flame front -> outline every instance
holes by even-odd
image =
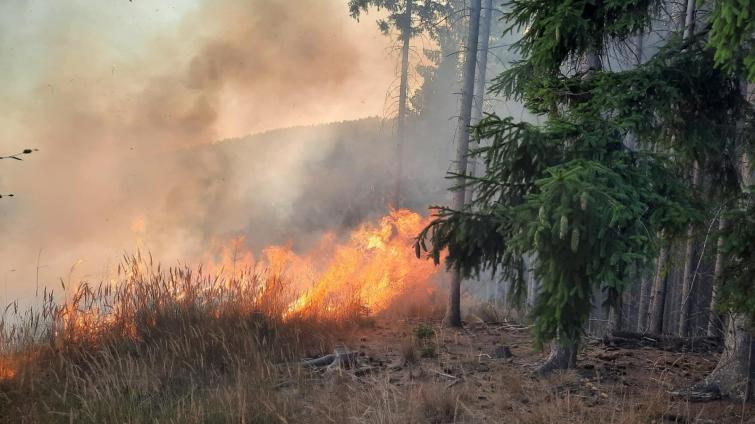
[[[61,286],[66,294],[63,304],[56,303],[51,292],[45,291],[42,317],[51,323],[43,338],[57,346],[76,346],[121,337],[140,339],[152,329],[173,322],[177,313],[192,316],[200,311],[217,318],[237,314],[258,313],[287,320],[298,318],[344,321],[361,316],[389,311],[395,306],[427,306],[438,287],[433,280],[442,272],[430,261],[416,258],[413,246],[416,235],[428,224],[428,219],[408,210],[397,210],[375,222],[361,225],[341,242],[334,232],[326,234],[306,253],[298,253],[285,246],[271,246],[264,249],[259,259],[243,249],[243,238],[211,246],[208,256],[221,257],[220,262],[209,261],[207,266],[196,268],[185,266],[165,269],[153,263],[151,255],[126,255],[111,279],[93,287],[83,280],[74,288]],[[11,349],[0,350],[0,381],[15,378],[23,358]],[[0,318],[0,346],[11,338],[27,340],[25,333],[5,330]]]
[[[223,248],[223,261],[211,266],[218,273],[251,266],[285,278],[295,293],[284,316],[294,316],[298,314],[337,315],[349,308],[358,307],[374,315],[384,311],[401,300],[418,302],[427,300],[436,290],[436,285],[433,281],[441,268],[429,261],[416,258],[413,245],[416,236],[429,221],[411,210],[396,210],[374,223],[363,224],[352,232],[347,240],[339,243],[333,233],[324,235],[314,249],[300,255],[285,246],[272,246],[263,250],[263,257],[256,261],[250,253],[241,253],[239,246],[243,241],[237,238]]]
[[[400,296],[411,295],[415,300],[426,299],[434,290],[435,285],[430,282],[438,269],[432,262],[417,259],[412,248],[413,239],[426,224],[426,220],[416,213],[406,210],[398,210],[383,218],[377,226],[363,225],[352,233],[349,243],[336,246],[324,270],[312,287],[301,295],[291,306],[291,313],[312,308],[321,312],[329,310],[344,302],[355,301],[372,313],[379,313],[395,303]]]

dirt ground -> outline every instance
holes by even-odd
[[[365,405],[391,403],[383,399],[386,391],[393,393],[393,401],[413,403],[413,422],[509,422],[682,423],[755,423],[755,409],[752,403],[746,405],[726,400],[697,403],[672,398],[668,391],[688,386],[704,377],[716,364],[717,353],[672,352],[648,347],[626,349],[607,346],[599,340],[587,340],[580,350],[577,369],[543,378],[533,373],[546,354],[534,351],[528,328],[512,323],[467,322],[463,329],[443,329],[439,321],[405,320],[390,323],[383,319],[357,329],[353,335],[339,340],[347,349],[358,351],[358,365],[350,370],[322,371],[315,374],[315,382],[332,394],[337,391],[345,407],[360,395]]]

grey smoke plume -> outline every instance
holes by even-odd
[[[51,284],[59,277],[66,279],[73,264],[72,278],[100,278],[121,254],[140,245],[166,260],[189,259],[204,248],[212,237],[239,232],[258,232],[259,243],[279,241],[281,233],[331,224],[314,217],[333,215],[322,211],[301,211],[299,198],[313,195],[320,185],[311,178],[326,176],[310,170],[340,144],[331,127],[321,127],[293,140],[270,136],[259,138],[239,152],[227,147],[207,147],[219,139],[283,127],[380,114],[386,89],[393,78],[393,59],[387,55],[387,41],[373,25],[360,25],[350,19],[342,2],[334,0],[279,1],[187,0],[168,2],[71,2],[10,0],[0,5],[0,97],[0,148],[8,153],[31,146],[40,150],[25,162],[0,164],[0,189],[16,193],[14,200],[0,202],[0,301],[30,294],[40,265],[40,284]],[[374,146],[381,135],[377,121],[351,134],[364,144]],[[372,152],[369,166],[376,168],[383,154]],[[334,191],[342,181],[326,181]]]

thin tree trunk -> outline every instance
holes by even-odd
[[[696,12],[695,3],[696,0],[687,0],[685,14],[684,19],[684,23],[683,38],[685,39],[689,38],[692,34],[694,30],[695,16]]]
[[[695,243],[694,234],[694,226],[690,224],[687,230],[686,244],[682,280],[681,302],[680,307],[678,334],[681,337],[686,337],[689,330],[690,300],[692,292],[695,276],[693,276]],[[699,163],[695,161],[692,180],[692,189],[695,190],[700,186],[701,173]]]
[[[648,276],[644,276],[641,283],[639,299],[637,323],[637,331],[641,333],[646,332],[648,321],[648,313],[650,301],[651,280]]]
[[[664,306],[666,294],[666,269],[670,248],[669,243],[665,238],[665,236],[661,235],[661,241],[662,245],[656,265],[656,269],[653,284],[653,289],[652,306],[650,312],[648,331],[655,334],[661,334],[663,327]]]
[[[718,299],[718,288],[723,272],[723,250],[724,240],[721,234],[725,229],[726,225],[726,220],[722,215],[719,219],[719,234],[717,240],[717,244],[713,277],[713,281],[709,311],[709,318],[707,332],[708,336],[716,336],[721,334],[722,326],[722,317],[716,310]]]
[[[641,65],[644,61],[644,35],[641,31],[637,37],[637,66]]]
[[[610,334],[617,331],[621,331],[623,324],[623,303],[621,298],[617,299],[617,303],[618,302],[615,306],[611,307],[609,314],[609,329],[608,334]]]
[[[469,128],[471,121],[471,117],[475,78],[476,56],[478,45],[481,0],[472,0],[471,5],[469,26],[464,67],[461,108],[459,116],[457,133],[456,172],[460,177],[460,186],[454,193],[452,208],[456,210],[464,209],[466,190],[463,186],[465,182],[464,175],[466,175],[469,138]],[[444,322],[446,326],[458,327],[462,325],[460,308],[461,288],[461,275],[458,269],[453,269],[451,277],[448,305]]]
[[[486,70],[487,66],[490,31],[493,9],[492,0],[485,0],[481,11],[479,41],[479,46],[477,54],[477,67],[475,89],[471,122],[472,125],[476,125],[481,120],[482,116],[486,85]],[[470,158],[469,171],[469,175],[473,176],[477,175],[478,160],[475,158]],[[471,200],[473,196],[473,189],[470,187],[467,194],[467,200]]]
[[[693,232],[694,228],[690,225],[687,232],[685,255],[682,279],[681,306],[680,304],[678,334],[684,338],[688,330],[689,304],[688,299],[691,291],[692,267],[694,247]],[[682,38],[686,40],[691,36],[694,28],[695,6],[695,0],[686,0],[685,14],[681,17],[682,25]],[[699,185],[700,171],[700,165],[696,160],[694,166],[692,186],[693,190]]]
[[[407,0],[404,19],[401,36],[402,40],[401,61],[400,89],[399,96],[399,107],[397,123],[396,162],[395,188],[394,197],[394,209],[400,208],[400,204],[403,167],[403,147],[406,137],[406,128],[408,89],[408,79],[409,57],[411,34],[411,21],[413,5],[413,0]]]
[[[650,299],[650,279],[640,273],[640,277],[641,279],[637,310],[637,331],[641,333],[644,332],[647,326],[648,310]],[[636,65],[639,66],[644,62],[644,35],[641,31],[637,36],[637,42]],[[636,148],[636,143],[633,143],[632,148]]]

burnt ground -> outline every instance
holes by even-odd
[[[754,406],[724,400],[696,403],[671,397],[669,391],[689,386],[703,378],[716,364],[717,354],[668,351],[651,347],[621,348],[606,345],[600,340],[587,340],[580,350],[577,369],[544,377],[537,377],[534,372],[546,353],[534,351],[528,327],[511,323],[467,323],[463,329],[443,329],[438,321],[408,319],[395,322],[378,320],[339,340],[346,348],[360,352],[357,367],[347,370],[317,370],[311,380],[316,388],[309,396],[313,415],[326,415],[333,423],[364,409],[364,422],[503,422],[690,423],[755,423]],[[322,395],[328,397],[327,404],[335,397],[344,413],[317,405],[323,401]],[[372,412],[389,418],[393,412],[404,418],[371,420]]]

